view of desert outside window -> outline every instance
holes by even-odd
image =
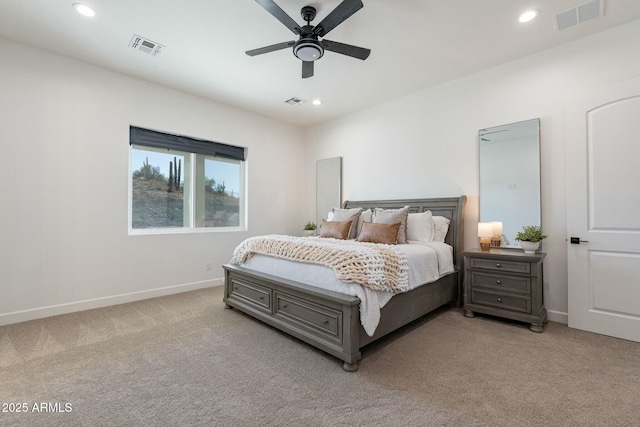
[[[191,154],[168,150],[158,151],[138,147],[132,149],[131,163],[132,179],[132,228],[161,228],[190,227],[191,212],[185,212],[185,203],[193,189],[184,187],[185,175],[190,176]],[[240,223],[239,215],[241,170],[240,162],[204,156],[204,218],[198,220],[196,226],[203,227],[237,227]]]

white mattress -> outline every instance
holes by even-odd
[[[337,278],[333,269],[322,265],[303,263],[257,254],[247,260],[242,266],[247,268],[326,289],[358,297],[361,301],[360,308],[360,316],[362,325],[365,331],[369,336],[373,335],[380,321],[380,310],[391,298],[393,294],[383,291],[375,291],[361,285],[343,282]],[[394,246],[407,255],[409,266],[409,289],[413,289],[419,286],[435,281],[441,277],[454,271],[453,260],[453,250],[450,245],[438,242],[416,242],[410,241],[409,244]]]

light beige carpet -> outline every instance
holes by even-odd
[[[530,332],[525,325],[485,317],[465,318],[459,309],[442,310],[365,349],[359,372],[344,373],[338,360],[223,305],[221,287],[128,304],[0,327],[0,402],[7,411],[25,402],[27,413],[0,412],[1,426],[270,426],[640,426],[640,344],[573,330],[551,321],[541,335]],[[33,412],[34,403],[38,407],[57,412]]]

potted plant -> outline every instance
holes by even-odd
[[[308,236],[312,236],[315,235],[317,227],[315,223],[311,221],[309,221],[304,225],[303,230],[304,230],[306,235]]]
[[[519,241],[521,246],[526,254],[533,254],[539,247],[542,240],[548,237],[547,235],[543,234],[540,226],[531,225],[529,226],[524,226],[523,229],[516,234],[515,240]]]

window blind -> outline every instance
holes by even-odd
[[[138,145],[158,148],[162,148],[192,153],[208,155],[243,161],[245,160],[245,152],[244,148],[211,141],[197,139],[184,136],[169,134],[133,126],[130,126],[130,145]]]

